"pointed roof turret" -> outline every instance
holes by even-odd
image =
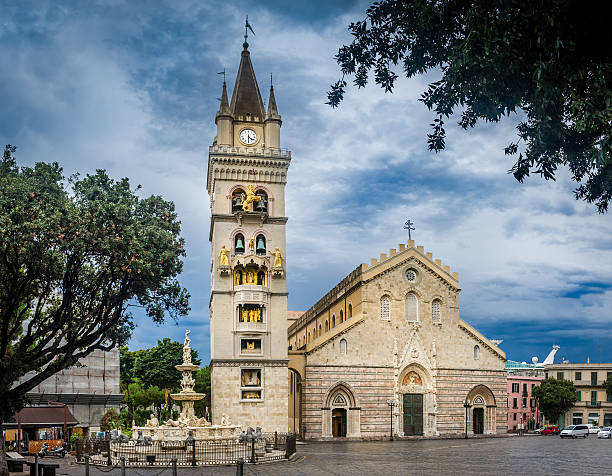
[[[280,118],[280,115],[278,113],[273,87],[271,84],[270,89],[270,91],[268,104],[267,117],[270,118]]]
[[[234,117],[239,116],[245,116],[249,113],[251,117],[258,116],[262,121],[265,116],[265,110],[253,68],[246,42],[241,56],[241,60],[232,96],[230,110]]]
[[[222,88],[222,93],[219,111],[218,110],[217,116],[222,115],[229,115],[230,111],[228,99],[226,82],[224,80]]]

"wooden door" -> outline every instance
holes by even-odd
[[[408,436],[415,435],[423,435],[423,394],[403,394],[403,411],[404,435]]]

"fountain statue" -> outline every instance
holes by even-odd
[[[160,425],[157,419],[152,415],[143,428],[133,425],[132,432],[133,439],[142,434],[141,438],[150,438],[154,441],[184,441],[191,434],[195,440],[212,440],[237,438],[240,434],[240,426],[231,424],[227,415],[223,414],[220,425],[211,425],[205,417],[197,418],[194,411],[194,403],[201,400],[205,397],[205,393],[198,393],[194,391],[195,381],[191,373],[197,371],[199,366],[192,363],[189,330],[186,330],[183,348],[183,362],[175,366],[178,371],[182,373],[181,384],[181,391],[170,395],[172,399],[181,403],[182,409],[177,420],[169,420]]]

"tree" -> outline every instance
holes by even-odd
[[[381,0],[368,7],[365,20],[350,24],[349,29],[354,38],[351,44],[342,46],[335,57],[343,75],[328,91],[328,104],[335,108],[342,101],[347,84],[345,77],[354,74],[354,84],[360,88],[366,86],[371,71],[376,82],[387,92],[393,91],[398,75],[395,70],[400,67],[408,78],[431,71],[438,72],[441,78],[430,83],[420,99],[436,115],[428,139],[429,149],[437,152],[445,148],[445,119],[460,112],[458,125],[464,129],[474,127],[478,121],[496,122],[520,109],[523,118],[517,127],[518,139],[505,147],[505,154],[515,157],[516,162],[509,172],[521,183],[533,172],[547,180],[554,179],[559,166],[567,166],[578,186],[574,197],[596,204],[599,213],[605,213],[612,195],[612,65],[609,52],[612,45],[612,36],[608,34],[607,18],[597,8],[589,8],[577,0]]]
[[[200,406],[202,411],[203,412],[205,407],[211,408],[210,395],[211,397],[211,381],[210,366],[204,366],[198,370],[195,374],[195,383],[194,388],[195,392],[200,393],[205,393],[205,398],[201,402]],[[200,417],[205,415],[202,412],[202,414],[198,413]]]
[[[560,380],[553,378],[546,378],[541,381],[540,385],[533,388],[533,396],[538,400],[541,413],[551,422],[557,422],[560,416],[573,407],[577,399],[576,390],[572,382],[568,380]]]
[[[73,365],[96,349],[109,350],[126,341],[133,326],[131,306],[142,307],[144,313],[159,324],[168,316],[175,319],[189,311],[189,293],[178,284],[177,277],[181,272],[184,242],[180,235],[180,224],[173,204],[156,195],[140,199],[131,188],[128,179],[113,180],[102,170],[82,178],[74,176],[66,180],[58,163],[37,163],[32,167],[18,166],[14,157],[15,147],[8,145],[0,162],[0,403],[0,433],[4,422],[22,407],[26,393],[57,372]],[[0,451],[0,476],[8,474],[4,452]]]
[[[100,427],[101,431],[109,431],[118,428],[120,421],[120,417],[116,410],[111,408],[105,412],[100,421]]]
[[[134,360],[134,364],[132,372],[133,376],[146,387],[155,386],[172,390],[180,390],[181,373],[175,367],[183,362],[183,344],[177,341],[172,341],[169,337],[158,341],[156,346],[151,348],[139,351],[138,355]],[[200,361],[196,350],[191,349],[192,361],[194,364],[199,365]]]
[[[612,375],[609,375],[605,381],[604,380],[603,386],[606,392],[607,396],[608,399],[612,399]]]

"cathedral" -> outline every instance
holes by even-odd
[[[280,147],[281,120],[271,85],[266,110],[254,72],[246,38],[230,102],[224,80],[220,105],[216,118],[217,134],[209,151],[207,182],[211,211],[210,238],[212,251],[210,308],[212,415],[213,423],[219,423],[223,414],[233,423],[278,432],[294,431],[306,438],[381,438],[390,436],[444,436],[462,434],[494,434],[507,431],[505,355],[496,345],[459,317],[459,276],[411,241],[356,268],[306,312],[287,312],[285,207],[284,192],[292,153]]]

